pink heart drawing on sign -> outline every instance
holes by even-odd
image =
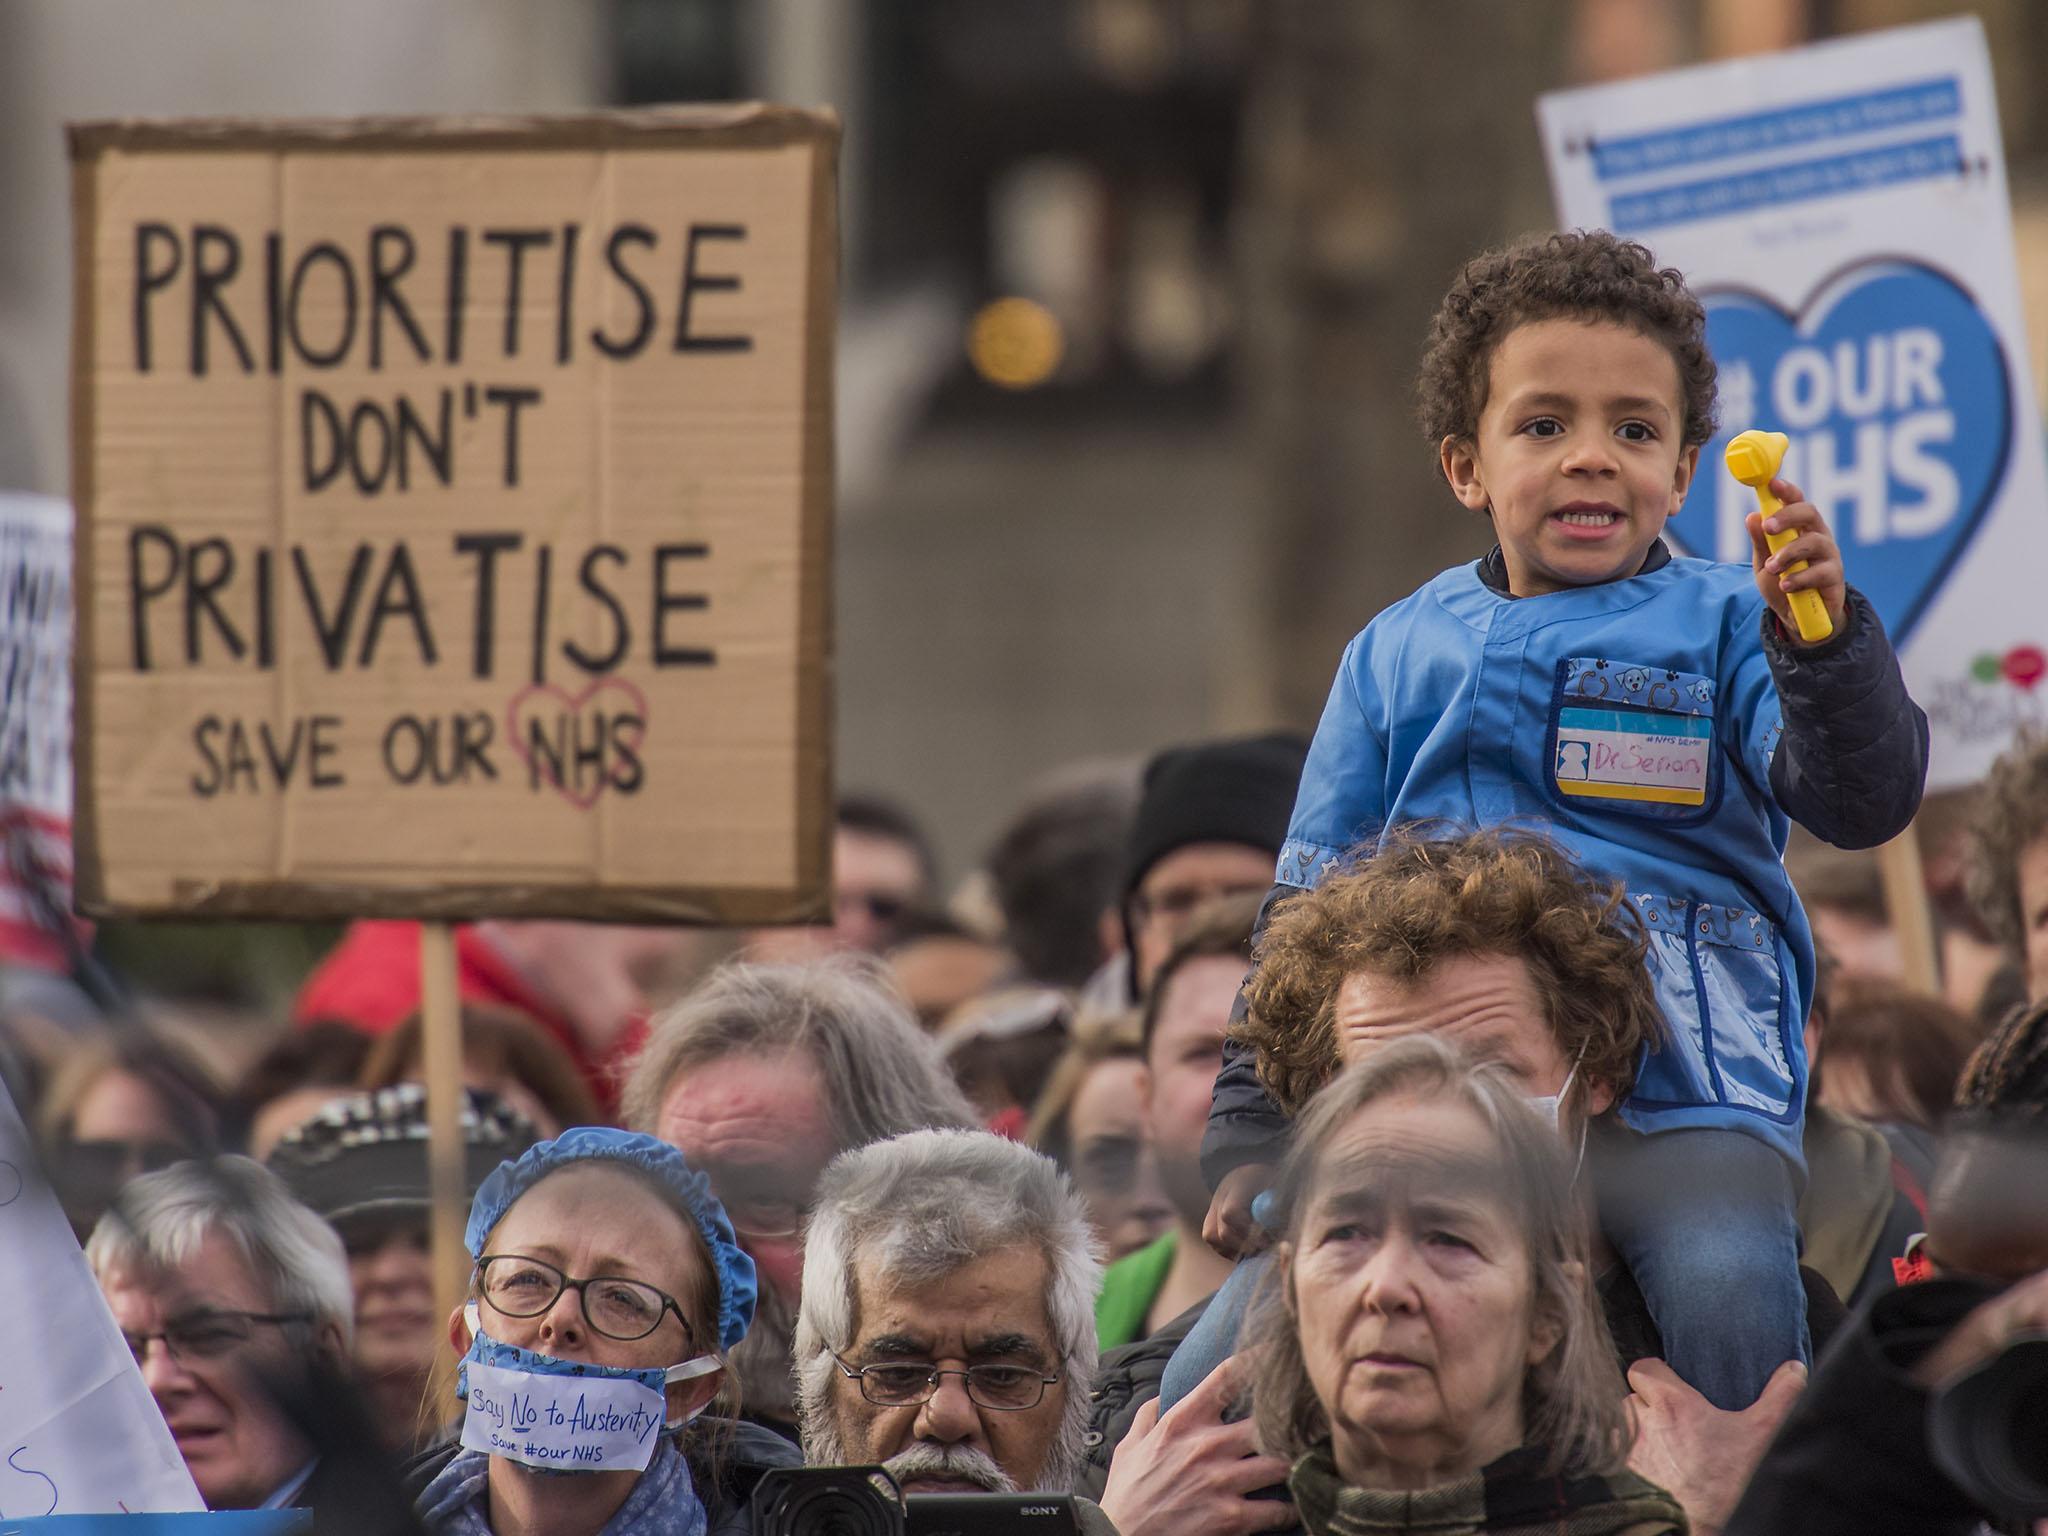
[[[644,694],[636,685],[613,676],[597,680],[575,695],[553,684],[530,684],[514,695],[507,707],[506,724],[511,746],[535,778],[550,783],[567,801],[581,809],[589,809],[606,788],[617,787],[622,768],[644,773],[637,762],[645,734],[648,712]],[[551,700],[569,735],[562,751],[536,758],[534,738],[530,733],[536,712]],[[560,765],[576,761],[576,746],[587,739],[599,743],[601,769],[595,783],[585,791],[562,782]],[[593,710],[589,707],[612,691],[619,695],[616,711]],[[614,742],[624,745],[625,760],[615,761]]]

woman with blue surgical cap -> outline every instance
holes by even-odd
[[[763,1469],[801,1463],[795,1448],[765,1431],[702,1417],[722,1394],[729,1351],[743,1338],[755,1312],[755,1269],[704,1176],[692,1171],[676,1148],[648,1136],[588,1127],[573,1129],[498,1167],[476,1194],[465,1238],[476,1263],[468,1303],[449,1320],[464,1408],[460,1442],[415,1464],[419,1514],[434,1536],[735,1536],[747,1530],[747,1494]]]

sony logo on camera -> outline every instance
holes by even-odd
[[[1079,1529],[1071,1497],[1045,1494],[926,1494],[905,1497],[881,1466],[777,1469],[765,1475],[755,1489],[752,1506],[754,1536],[1078,1536]]]

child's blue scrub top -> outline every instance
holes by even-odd
[[[1781,862],[1791,823],[1771,792],[1770,761],[1784,724],[1761,633],[1765,607],[1748,566],[1677,557],[1650,572],[1612,583],[1517,599],[1491,589],[1471,563],[1450,570],[1382,613],[1347,647],[1307,760],[1276,878],[1308,888],[1390,827],[1440,820],[1466,827],[1541,825],[1597,876],[1623,881],[1650,931],[1649,964],[1671,1037],[1645,1058],[1621,1116],[1638,1130],[1735,1127],[1770,1142],[1798,1167],[1806,1081],[1802,1031],[1816,982],[1812,930]]]

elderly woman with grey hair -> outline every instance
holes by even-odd
[[[1473,1064],[1438,1037],[1403,1038],[1341,1075],[1311,1102],[1279,1180],[1277,1259],[1254,1320],[1255,1414],[1264,1448],[1292,1463],[1289,1485],[1309,1536],[1369,1536],[1426,1530],[1440,1536],[1525,1536],[1567,1530],[1575,1536],[1670,1536],[1689,1527],[1672,1497],[1625,1470],[1629,1444],[1621,1378],[1588,1281],[1585,1231],[1557,1137],[1500,1068]]]

